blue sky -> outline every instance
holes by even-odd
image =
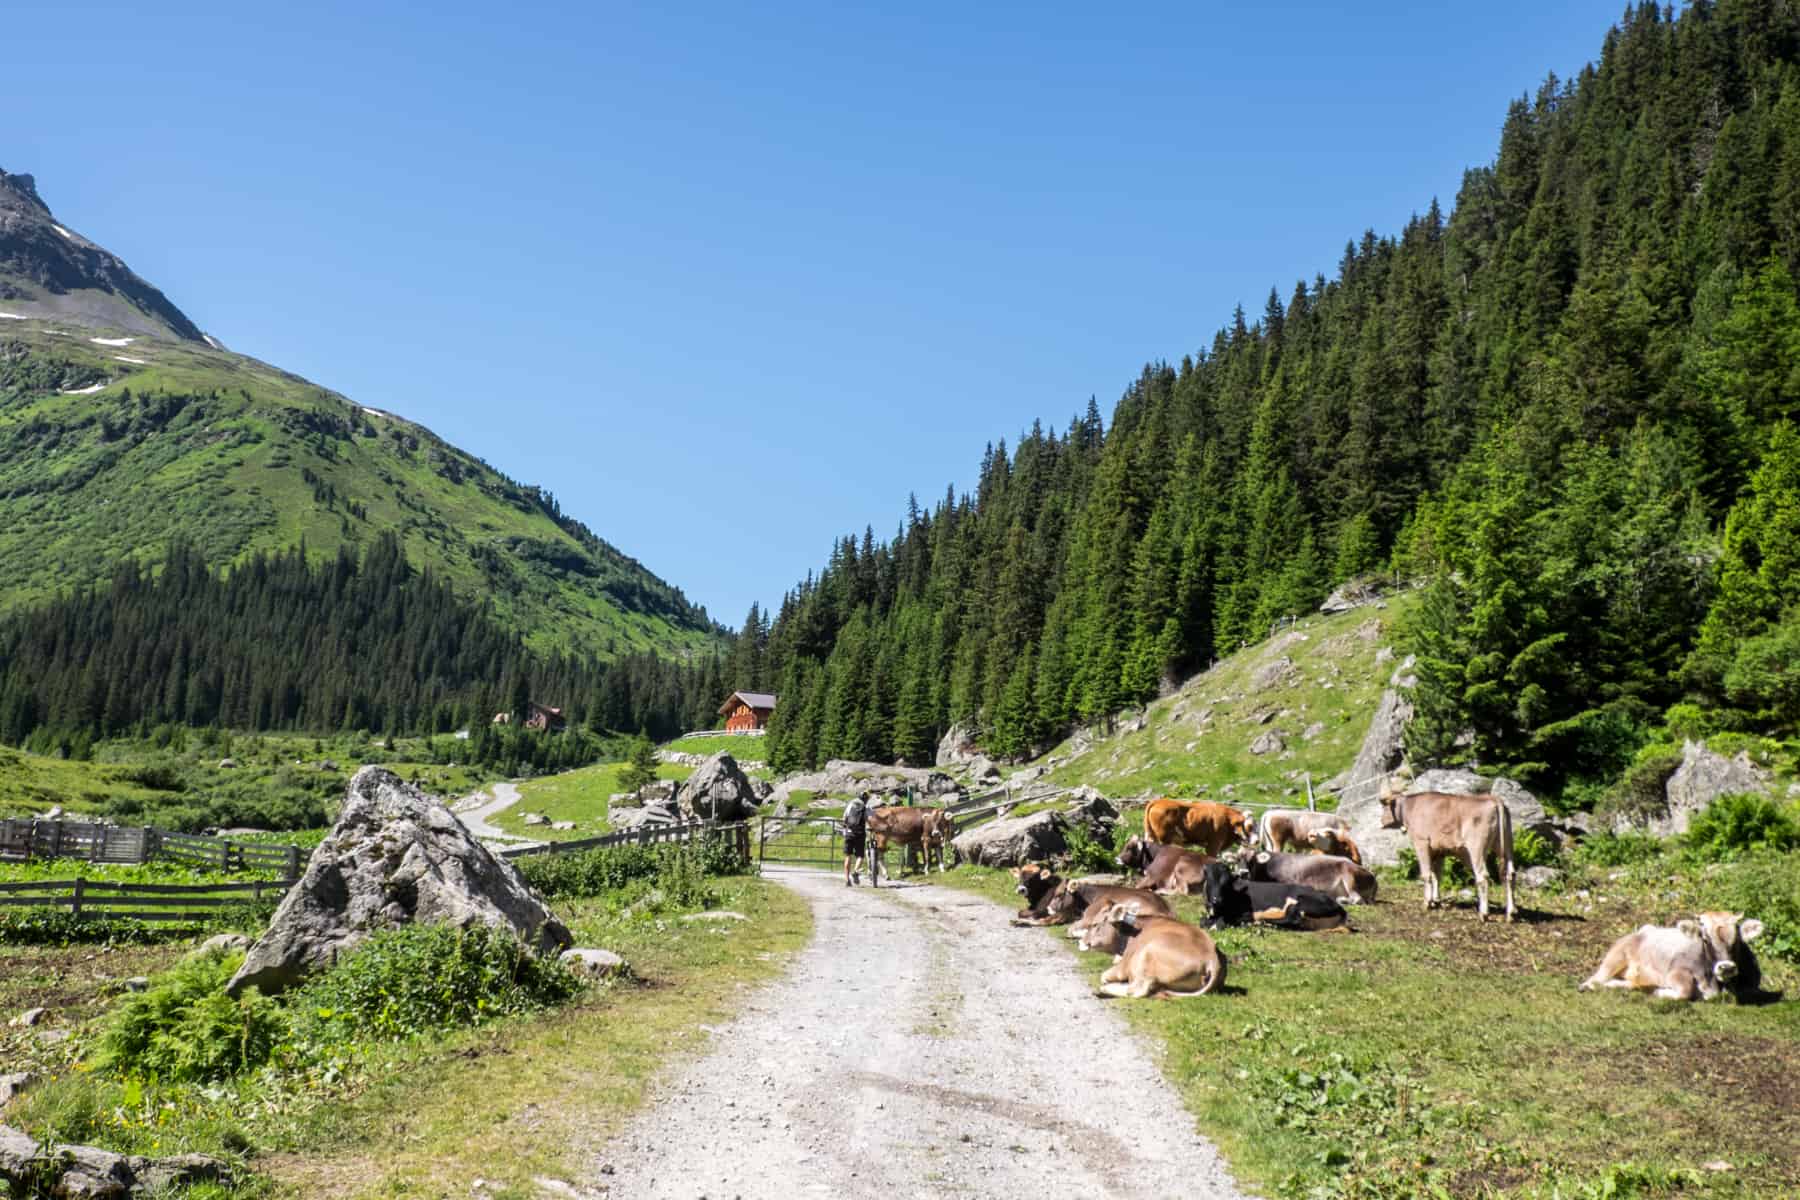
[[[61,220],[118,253],[227,345],[419,422],[512,475],[555,492],[565,509],[735,627],[755,599],[772,606],[848,532],[893,533],[911,490],[926,504],[971,483],[983,446],[1043,419],[1060,427],[1095,394],[1105,414],[1142,365],[1204,347],[1238,301],[1255,314],[1270,290],[1330,270],[1365,227],[1390,234],[1437,195],[1448,209],[1465,167],[1490,162],[1508,100],[1595,57],[1622,1],[1551,4],[961,5],[305,4],[42,4],[8,12],[8,95],[0,168],[30,173]]]

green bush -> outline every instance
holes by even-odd
[[[582,981],[555,960],[537,956],[506,931],[479,924],[463,930],[443,925],[411,925],[375,934],[297,992],[291,1006],[316,1041],[348,1041],[359,1035],[403,1038],[543,1008],[567,1000],[582,990]]]
[[[1553,864],[1559,859],[1558,849],[1552,841],[1531,828],[1516,831],[1513,844],[1513,860],[1516,869]]]
[[[1108,873],[1120,870],[1117,858],[1118,848],[1114,843],[1117,838],[1107,841],[1095,837],[1084,822],[1072,821],[1066,833],[1068,861],[1065,867],[1070,874]]]
[[[699,897],[708,891],[699,881],[707,877],[741,873],[749,867],[730,839],[721,838],[698,843],[651,846],[620,846],[565,853],[547,853],[524,856],[515,861],[526,881],[548,898],[592,897],[623,889],[640,880],[652,880],[671,894]]]
[[[1714,885],[1720,890],[1707,900],[1708,906],[1717,905],[1764,921],[1764,935],[1752,946],[1758,955],[1778,958],[1791,963],[1800,963],[1800,858],[1790,854],[1766,851],[1753,851],[1721,875]]]
[[[1643,833],[1615,834],[1609,830],[1586,836],[1570,856],[1579,864],[1600,867],[1621,867],[1654,860],[1664,852],[1666,846],[1659,838]]]
[[[1792,819],[1767,797],[1753,793],[1738,793],[1720,796],[1692,818],[1686,842],[1688,853],[1704,861],[1717,862],[1735,858],[1747,851],[1759,849],[1786,851],[1800,846],[1800,830]]]
[[[243,959],[243,954],[208,954],[191,956],[157,977],[145,992],[129,994],[115,1010],[101,1038],[97,1066],[121,1075],[142,1075],[170,1081],[208,1081],[222,1079],[266,1063],[290,1033],[287,1016],[280,1005],[251,988],[235,1000],[225,994],[224,986]]]

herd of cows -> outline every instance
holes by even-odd
[[[1350,932],[1349,906],[1375,902],[1378,888],[1342,818],[1335,814],[1289,809],[1269,810],[1255,823],[1242,811],[1219,802],[1152,800],[1144,810],[1144,835],[1127,841],[1117,863],[1137,875],[1131,884],[1061,877],[1043,864],[1029,863],[1014,870],[1026,906],[1013,918],[1016,925],[1064,925],[1082,947],[1115,955],[1099,984],[1103,995],[1139,998],[1193,997],[1216,991],[1225,980],[1226,962],[1207,930],[1246,923],[1307,932]],[[1651,991],[1657,997],[1682,1000],[1711,999],[1725,992],[1748,998],[1760,993],[1761,972],[1749,944],[1762,934],[1762,922],[1733,913],[1706,912],[1672,926],[1644,926],[1616,940],[1581,990],[1603,986]],[[1512,815],[1499,797],[1423,791],[1408,794],[1392,781],[1380,792],[1384,827],[1406,829],[1419,864],[1427,910],[1440,904],[1441,865],[1447,857],[1463,860],[1476,880],[1480,918],[1489,915],[1489,856],[1497,862],[1508,922],[1515,918]],[[872,878],[878,881],[882,854],[893,845],[919,849],[928,873],[934,852],[941,862],[954,830],[951,815],[939,809],[895,807],[871,812],[869,847]],[[1210,914],[1203,927],[1180,920],[1164,897],[1170,895],[1199,895]]]

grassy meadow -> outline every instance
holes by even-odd
[[[508,833],[536,840],[572,840],[599,836],[612,831],[608,820],[609,796],[626,791],[620,780],[628,764],[621,762],[609,762],[517,782],[521,799],[490,819],[490,823]],[[575,821],[575,830],[559,831],[543,826],[527,826],[522,822],[526,813],[542,813],[553,821]],[[683,781],[691,775],[692,768],[660,763],[657,772],[658,780]]]

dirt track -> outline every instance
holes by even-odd
[[[668,1082],[655,1102],[597,1156],[580,1184],[583,1191],[624,1198],[859,1198],[1035,1196],[1228,1198],[1241,1195],[1142,1045],[1110,1002],[1095,999],[1075,960],[1038,930],[1009,927],[1009,912],[979,897],[927,885],[849,889],[824,872],[769,872],[812,902],[817,932],[786,978],[752,995],[737,1020],[713,1034],[713,1051]]]

